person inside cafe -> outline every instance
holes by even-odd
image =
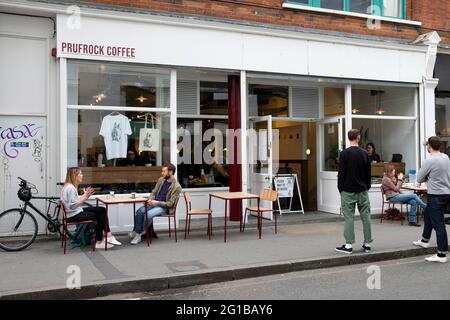
[[[215,181],[219,182],[224,186],[228,186],[229,184],[229,175],[227,171],[227,168],[222,164],[215,161],[212,167],[214,174]]]
[[[428,206],[414,193],[409,194],[402,194],[401,189],[403,182],[403,172],[396,175],[396,171],[394,165],[387,165],[385,171],[384,177],[382,181],[382,187],[385,194],[386,198],[389,202],[398,202],[408,204],[410,205],[409,218],[409,226],[420,227],[420,226],[416,221],[416,217],[417,205],[424,209]]]
[[[103,233],[105,229],[106,221],[106,209],[103,207],[82,207],[83,205],[90,197],[94,193],[94,189],[90,187],[84,190],[83,195],[79,196],[78,193],[78,188],[83,180],[83,175],[81,169],[77,167],[68,168],[65,181],[61,194],[61,201],[63,202],[66,213],[68,223],[85,221],[88,220],[96,221],[96,240],[95,249],[105,249],[105,243],[103,237]],[[108,226],[106,226],[107,234],[107,248],[112,248],[116,245],[121,245],[121,243],[112,235]]]
[[[120,166],[143,166],[144,164],[142,160],[137,153],[133,148],[129,148],[127,152],[127,158],[121,160],[123,161],[120,162]]]
[[[375,145],[374,144],[370,142],[371,143],[367,143],[366,148],[367,153],[368,151],[369,158],[371,163],[375,162],[377,163],[381,161],[381,160],[380,156],[376,153]]]
[[[163,164],[161,175],[150,195],[149,199],[147,202],[147,213],[144,206],[137,210],[136,214],[134,230],[130,235],[131,240],[131,244],[135,245],[142,241],[142,237],[146,231],[149,232],[149,230],[145,230],[146,219],[145,215],[147,214],[149,227],[153,228],[153,223],[153,218],[165,214],[169,213],[169,211],[176,210],[175,206],[182,190],[181,186],[174,177],[177,168],[172,164]],[[152,233],[156,235],[153,229]]]

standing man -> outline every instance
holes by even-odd
[[[428,201],[424,216],[424,228],[421,240],[413,242],[414,245],[426,248],[428,248],[431,235],[433,228],[436,232],[438,251],[435,255],[426,258],[425,261],[445,263],[447,262],[448,241],[444,216],[444,211],[447,204],[450,200],[450,160],[448,156],[440,152],[441,142],[440,137],[434,136],[429,138],[426,145],[427,149],[431,156],[423,162],[422,168],[419,170],[417,180],[420,183],[427,182]]]
[[[365,252],[370,252],[371,248],[370,244],[373,240],[371,234],[371,221],[370,204],[368,192],[371,186],[371,163],[367,151],[359,147],[360,138],[361,138],[359,130],[353,129],[348,132],[348,136],[351,146],[340,153],[338,180],[338,187],[341,197],[341,209],[345,220],[344,235],[346,243],[340,247],[335,248],[336,251],[348,254],[352,254],[352,246],[355,242],[354,222],[355,210],[357,204],[363,224],[364,240],[362,247]]]
[[[162,175],[158,180],[155,187],[150,195],[150,200],[147,201],[147,213],[144,206],[137,210],[136,214],[134,230],[130,235],[131,240],[131,244],[135,245],[141,242],[141,236],[145,235],[146,230],[145,229],[145,215],[148,215],[149,226],[153,228],[153,218],[167,213],[171,210],[176,210],[175,206],[182,190],[181,186],[177,181],[174,176],[176,168],[173,164],[164,164],[162,167]]]

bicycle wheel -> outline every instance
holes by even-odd
[[[38,230],[38,225],[35,217],[29,212],[19,208],[13,208],[0,213],[0,248],[1,248],[7,251],[19,251],[26,248],[35,240]]]

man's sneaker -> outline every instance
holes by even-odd
[[[436,253],[435,255],[425,258],[425,260],[429,262],[433,262],[446,263],[447,261],[447,257],[439,257]]]
[[[371,252],[371,246],[367,246],[364,244],[363,243],[362,247],[364,251],[364,252],[369,253]]]
[[[129,232],[128,235],[130,240],[132,240],[136,235],[136,231],[131,231],[133,232]]]
[[[346,248],[345,245],[340,246],[342,247],[337,247],[336,246],[335,251],[344,253],[349,254],[353,253],[352,252],[352,248]]]
[[[132,239],[130,243],[133,245],[136,245],[142,241],[141,236],[139,233],[136,233],[135,237]]]
[[[425,248],[428,248],[429,247],[429,243],[428,242],[424,242],[421,240],[417,240],[419,241],[415,241],[414,240],[413,245]]]
[[[408,226],[409,225],[410,226],[417,227],[421,227],[421,225],[416,223],[417,222],[409,222]]]
[[[117,240],[112,234],[110,237],[107,237],[107,242],[113,245],[116,245],[119,246],[123,244]]]
[[[105,249],[105,242],[103,239],[101,243],[96,242],[95,248],[98,249]],[[115,246],[107,242],[107,249],[110,249],[114,247]]]

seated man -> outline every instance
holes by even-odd
[[[158,179],[155,187],[150,195],[150,199],[147,204],[148,223],[152,228],[153,218],[169,212],[169,210],[173,210],[176,203],[182,190],[180,185],[173,176],[177,168],[172,164],[164,164],[162,168],[162,177]],[[133,232],[130,234],[131,244],[138,244],[141,240],[141,236],[146,234],[145,225],[146,220],[145,215],[145,206],[142,206],[136,213],[135,224]]]

